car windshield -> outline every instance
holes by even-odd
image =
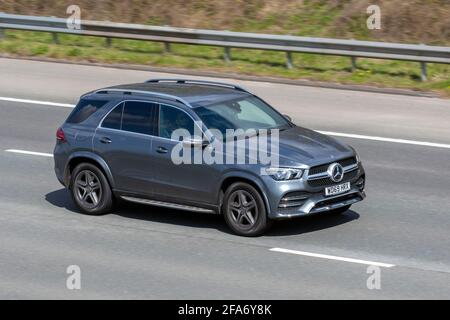
[[[247,96],[221,102],[208,104],[203,104],[195,106],[194,110],[208,129],[218,129],[225,137],[227,129],[242,129],[244,130],[253,129],[257,131],[263,129],[271,130],[274,129],[285,129],[291,126],[289,122],[280,114],[268,105],[258,98],[254,96]]]

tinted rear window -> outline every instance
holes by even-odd
[[[121,103],[121,104],[114,108],[108,115],[104,120],[102,124],[102,127],[120,130],[121,129],[122,113],[124,103]]]
[[[150,135],[154,133],[154,119],[158,105],[153,103],[142,102],[132,101],[126,101],[123,112],[122,121],[122,125],[121,129],[127,131],[145,134],[150,134]]]
[[[80,123],[86,120],[87,119],[98,110],[104,106],[108,101],[100,100],[81,99],[80,101],[75,108],[68,118],[66,122],[69,123]]]

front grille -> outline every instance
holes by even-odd
[[[309,175],[313,175],[323,173],[327,171],[330,164],[334,163],[338,163],[342,166],[344,167],[352,165],[357,164],[357,162],[356,157],[352,157],[348,158],[325,164],[313,167],[309,169]]]
[[[297,191],[295,192],[290,192],[284,195],[279,204],[279,208],[289,208],[298,207],[302,206],[311,194],[306,192]]]
[[[331,180],[332,179],[328,177],[324,178],[323,178],[314,180],[310,180],[309,179],[308,184],[313,187],[323,187],[335,184],[337,184]],[[343,180],[338,183],[344,183],[349,181],[353,179],[357,176],[358,172],[356,169],[352,171],[344,174]]]

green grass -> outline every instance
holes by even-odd
[[[107,63],[121,63],[140,64],[151,66],[182,68],[214,71],[287,78],[292,79],[305,79],[336,82],[347,84],[359,84],[422,90],[432,90],[450,97],[450,65],[428,64],[428,82],[420,82],[420,67],[419,63],[386,60],[362,59],[357,60],[358,68],[354,73],[350,70],[350,58],[308,54],[293,54],[294,69],[288,70],[285,66],[285,54],[281,52],[237,49],[232,49],[232,63],[226,63],[223,59],[223,48],[173,44],[171,53],[165,53],[163,43],[114,39],[110,48],[106,46],[106,40],[102,38],[58,34],[59,44],[53,44],[52,34],[21,31],[7,31],[4,38],[0,41],[0,52],[21,56],[34,56]]]

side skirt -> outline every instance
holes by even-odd
[[[128,196],[119,196],[124,200],[141,204],[151,205],[175,209],[196,212],[202,213],[219,214],[213,210],[209,209],[192,206],[185,205],[173,203],[154,200],[147,199]]]

